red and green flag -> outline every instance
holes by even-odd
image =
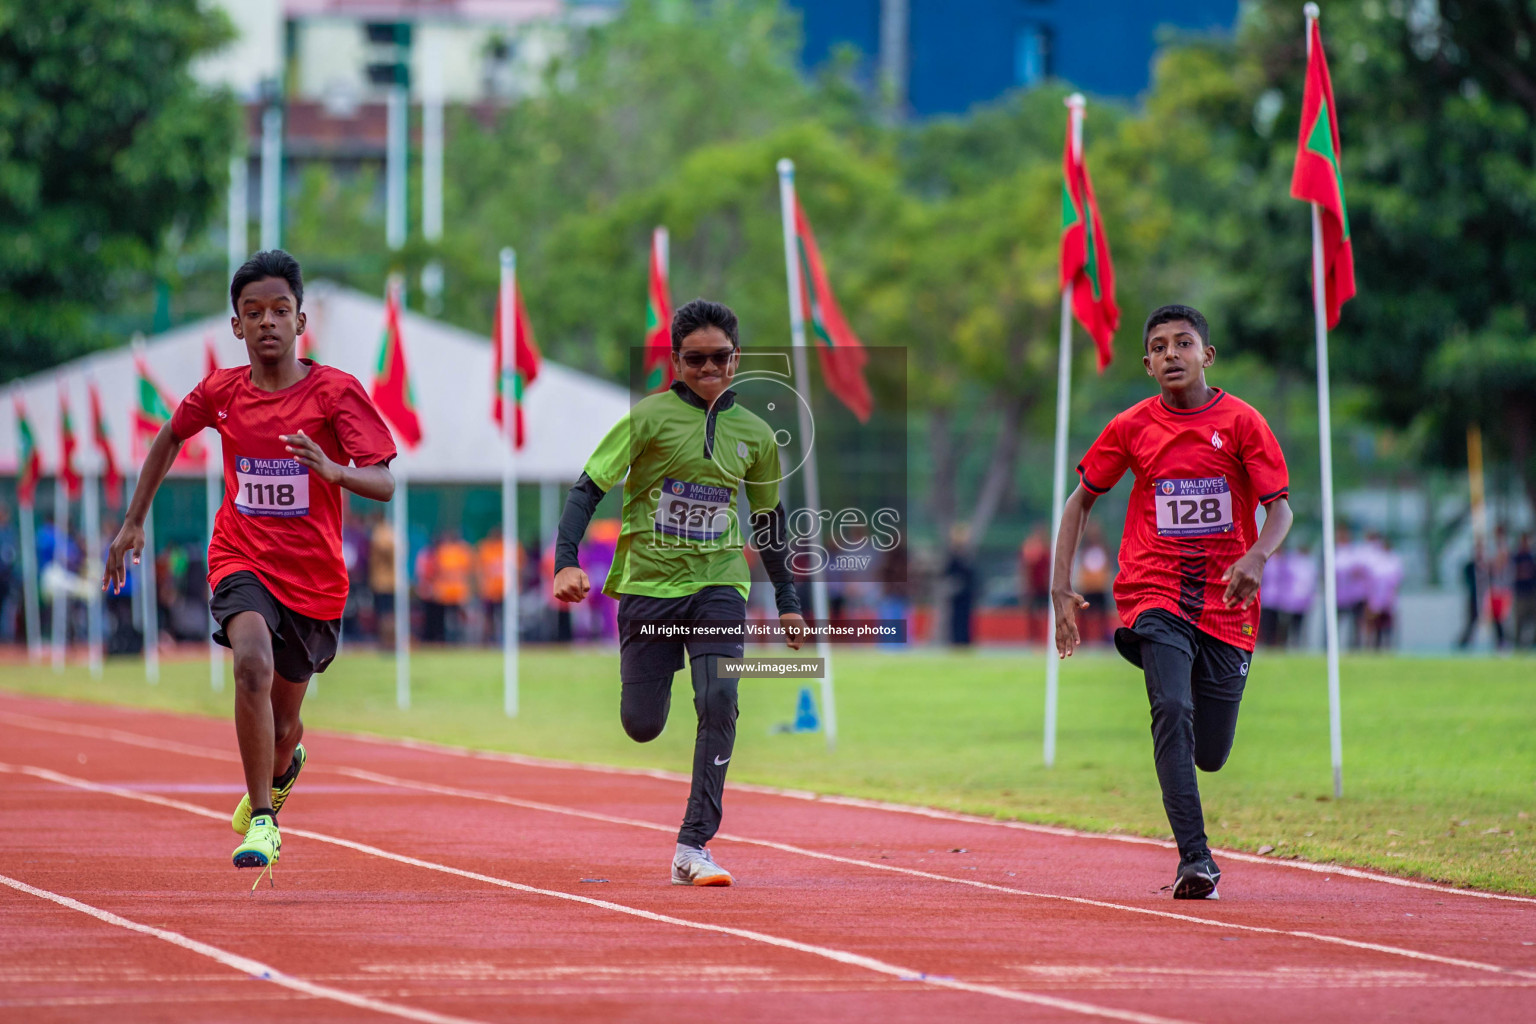
[[[515,448],[521,449],[526,441],[524,405],[525,388],[537,378],[540,362],[540,354],[520,291],[514,278],[510,285],[514,315],[514,365],[512,374],[504,374],[502,313],[507,296],[499,294],[493,326],[493,375],[495,386],[493,401],[493,420],[503,430],[503,396],[506,380],[510,376],[512,383],[512,399],[515,430]]]
[[[159,430],[172,418],[175,404],[153,376],[142,354],[135,354],[136,380],[136,401],[132,417],[135,457],[140,460],[146,456]],[[187,440],[176,458],[174,465],[186,468],[202,467],[206,454],[205,448],[199,439],[195,437]]]
[[[828,389],[851,410],[861,423],[867,421],[872,411],[873,401],[864,373],[868,354],[845,320],[831,289],[810,224],[797,196],[793,198],[798,272],[796,285],[800,288],[804,315],[817,343],[816,348]]]
[[[1060,254],[1060,284],[1064,290],[1070,288],[1073,315],[1096,342],[1100,373],[1113,360],[1112,337],[1119,324],[1120,313],[1114,297],[1115,283],[1112,261],[1086,162],[1074,136],[1073,124],[1079,113],[1069,111],[1063,166],[1063,212]]]
[[[59,395],[60,411],[60,448],[61,452],[59,474],[70,500],[78,500],[82,489],[82,479],[74,464],[77,441],[68,405],[67,395],[61,383]]]
[[[1318,204],[1321,219],[1327,319],[1330,329],[1338,324],[1342,305],[1356,294],[1352,246],[1340,164],[1340,138],[1334,97],[1318,24],[1315,18],[1309,20],[1310,43],[1297,155],[1291,187],[1291,197]]]
[[[93,441],[101,457],[103,466],[102,480],[109,507],[117,508],[121,499],[123,479],[116,462],[114,450],[103,413],[99,391],[95,382],[91,381],[89,385]]]
[[[211,336],[205,337],[205,377],[212,374],[219,369],[218,361],[213,339]]]
[[[422,440],[422,431],[407,367],[400,326],[398,287],[391,286],[387,293],[385,325],[378,361],[370,392],[373,402],[394,429],[400,441],[409,448],[416,448]]]
[[[667,257],[667,233],[664,227],[656,227],[653,233],[648,280],[648,296],[645,347],[645,390],[649,393],[659,392],[671,386],[673,380],[670,327],[673,313],[669,292]]]
[[[18,478],[17,491],[18,503],[23,507],[33,507],[37,484],[43,472],[41,455],[36,443],[36,438],[21,400],[18,395],[14,400],[14,407],[17,424],[18,464]]]

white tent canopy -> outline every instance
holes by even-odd
[[[487,338],[408,311],[402,313],[402,336],[424,439],[416,451],[401,451],[400,462],[412,481],[426,483],[488,483],[501,480],[502,443],[492,418],[492,351]],[[12,383],[0,391],[0,475],[17,474],[18,442],[13,397],[24,402],[47,476],[56,473],[60,457],[59,392],[66,392],[77,439],[76,467],[84,473],[99,465],[99,456],[91,441],[88,384],[96,382],[120,470],[128,474],[136,466],[131,417],[136,405],[136,375],[130,347],[98,352]],[[605,432],[629,411],[630,397],[625,388],[544,360],[536,381],[526,391],[527,443],[518,454],[518,477],[527,482],[573,482]],[[384,322],[384,301],[353,290],[319,282],[306,290],[305,305],[315,358],[356,376],[367,388],[378,361]],[[232,335],[229,316],[214,316],[147,339],[144,354],[147,364],[173,405],[205,375],[205,342],[211,340],[221,367],[247,363],[245,344]],[[218,451],[216,438],[204,432],[213,451]]]

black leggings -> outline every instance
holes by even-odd
[[[721,654],[699,654],[690,660],[697,724],[691,792],[677,842],[702,848],[718,831],[722,816],[722,797],[728,763],[732,755],[738,714],[738,678],[719,676]],[[621,696],[621,720],[626,733],[637,742],[648,742],[660,735],[666,724],[670,708],[672,675],[623,682]]]
[[[1152,611],[1139,616],[1135,627],[1150,707],[1155,764],[1167,817],[1182,856],[1209,852],[1195,769],[1214,773],[1225,765],[1233,745],[1240,703],[1252,654],[1216,639],[1164,612]]]

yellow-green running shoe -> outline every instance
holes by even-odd
[[[274,813],[280,811],[292,789],[300,771],[307,760],[307,753],[300,743],[294,751],[292,764],[286,782],[280,785],[274,785],[272,792]],[[232,816],[231,823],[232,828],[237,834],[246,835],[251,822],[252,809],[249,794],[243,795]]]
[[[275,819],[267,815],[258,815],[251,823],[246,833],[244,841],[234,850],[232,857],[235,868],[269,868],[276,863],[280,856],[281,838]],[[257,876],[258,885],[261,876]]]

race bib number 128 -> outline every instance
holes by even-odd
[[[294,459],[263,459],[239,457],[235,460],[237,489],[234,499],[235,510],[247,515],[290,517],[307,515],[309,508],[309,470]]]
[[[1158,534],[1162,536],[1202,536],[1228,532],[1233,529],[1232,495],[1225,477],[1155,480],[1154,499]]]

